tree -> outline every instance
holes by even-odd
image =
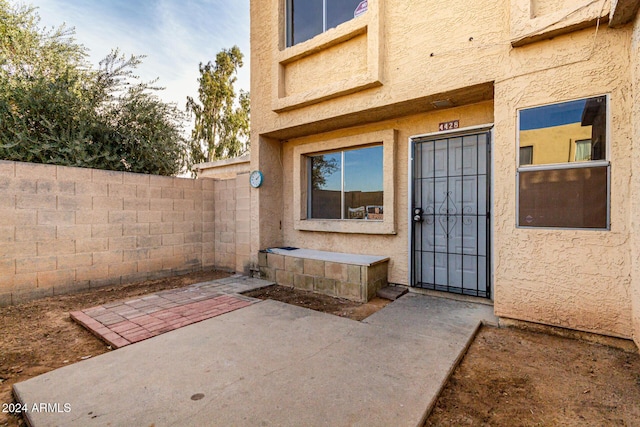
[[[312,159],[312,183],[313,189],[319,190],[325,187],[327,178],[333,174],[339,167],[337,159],[326,156],[314,156]]]
[[[33,7],[22,6],[10,7],[6,0],[0,0],[0,159],[168,175],[179,173],[184,160],[186,145],[182,136],[184,116],[174,105],[164,103],[154,93],[158,88],[151,83],[141,83],[133,71],[141,62],[142,56],[126,57],[114,49],[94,70],[87,62],[85,48],[73,39],[74,30],[61,27],[49,30],[39,28],[39,17]]]
[[[194,116],[195,120],[194,126],[189,144],[190,159],[193,164],[226,158],[235,157],[246,151],[249,137],[250,107],[250,100],[249,93],[241,90],[237,97],[234,87],[237,71],[243,64],[243,55],[237,46],[233,46],[230,50],[223,49],[216,56],[215,65],[210,62],[205,65],[201,63],[199,67],[200,75],[199,79],[198,102],[191,97],[187,97],[187,111]]]

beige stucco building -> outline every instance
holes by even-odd
[[[637,0],[522,0],[452,1],[426,11],[424,2],[397,0],[344,1],[251,0],[251,92],[252,98],[251,169],[263,172],[264,184],[251,190],[251,264],[259,264],[259,250],[282,246],[388,257],[388,282],[406,286],[490,298],[499,317],[532,322],[640,341],[640,149],[640,21]],[[551,155],[559,141],[561,155]]]

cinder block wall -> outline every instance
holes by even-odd
[[[214,239],[215,265],[221,268],[249,274],[250,246],[250,196],[249,173],[237,174],[236,179],[215,180],[214,184],[215,200],[215,232]]]
[[[143,280],[215,267],[232,270],[249,263],[236,258],[235,196],[237,179],[222,181],[207,179],[198,180],[15,162],[0,161],[0,306],[17,303],[35,298],[103,286]],[[223,215],[216,221],[215,212],[219,207],[226,207]],[[216,248],[226,251],[222,257],[215,254]],[[224,227],[224,232],[215,229],[218,224]]]
[[[215,230],[213,239],[214,241],[215,264],[223,268],[230,269],[235,268],[235,219],[234,215],[235,207],[235,180],[217,180],[214,182],[215,198]]]
[[[249,274],[251,254],[251,238],[250,231],[251,227],[250,218],[250,213],[251,203],[250,194],[251,188],[249,182],[249,172],[243,173],[237,175],[235,181],[235,203],[235,261],[235,271]]]

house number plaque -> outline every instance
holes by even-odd
[[[441,131],[454,130],[459,128],[459,120],[453,120],[455,121],[444,122],[439,124],[439,131]]]

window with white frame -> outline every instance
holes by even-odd
[[[286,0],[287,32],[287,46],[292,46],[310,39],[313,37],[352,19],[367,11],[368,5],[368,0]]]
[[[368,147],[346,150],[308,156],[308,195],[308,219],[315,219],[384,220],[383,148],[382,144]]]
[[[520,110],[518,116],[519,161],[518,174],[518,207],[517,224],[521,227],[544,227],[609,229],[609,163],[607,159],[607,140],[608,96],[598,96]]]

